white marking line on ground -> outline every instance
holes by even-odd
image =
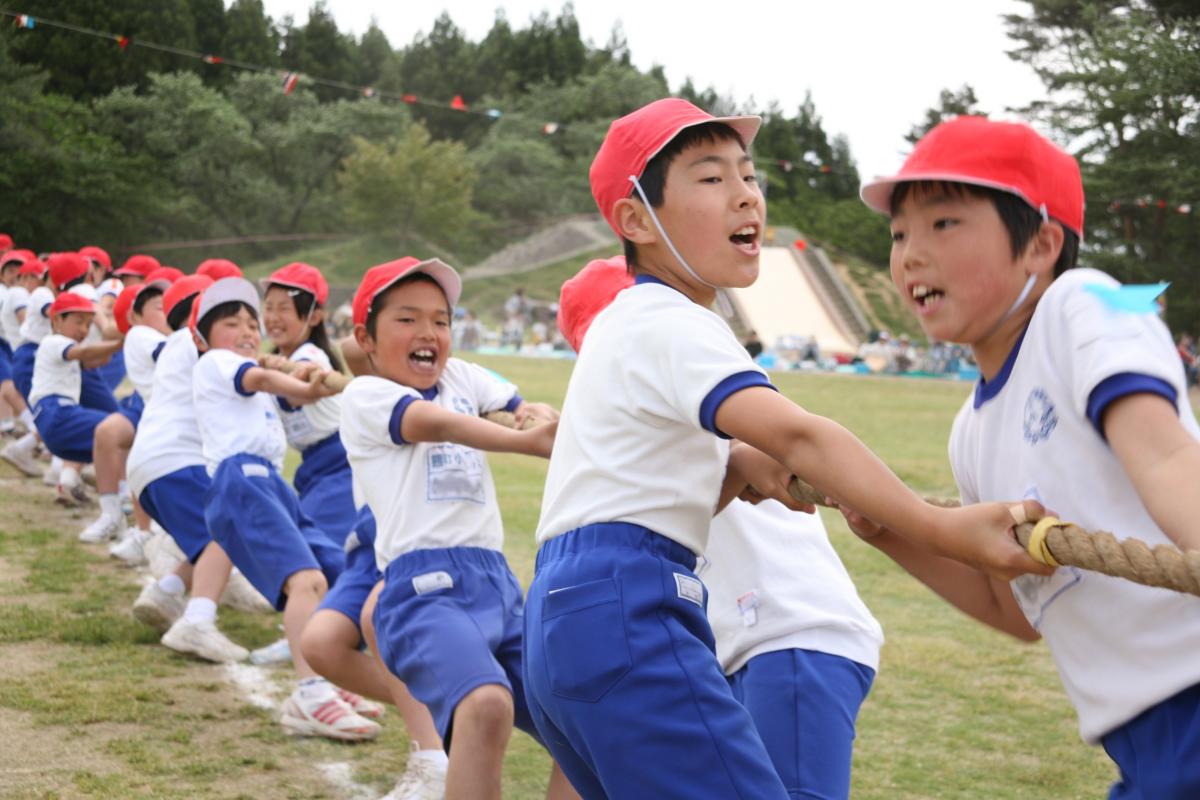
[[[247,664],[237,663],[224,664],[226,676],[241,689],[247,701],[256,707],[266,710],[275,710],[277,706],[276,696],[276,687],[267,671],[259,667]]]
[[[353,800],[375,800],[378,796],[372,789],[354,781],[352,774],[352,765],[347,762],[327,762],[316,764],[319,770],[330,784],[338,791],[339,796]]]

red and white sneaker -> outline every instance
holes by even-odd
[[[314,699],[305,698],[302,690],[298,688],[283,702],[281,723],[288,734],[300,736],[320,736],[345,741],[364,741],[376,738],[381,729],[378,724],[358,714],[334,692],[323,693]]]
[[[385,707],[381,704],[350,691],[339,687],[335,689],[339,698],[343,700],[354,712],[368,719],[378,719],[383,716]]]

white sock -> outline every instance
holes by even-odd
[[[334,686],[324,678],[319,676],[304,679],[297,681],[297,690],[300,694],[302,699],[311,701],[325,699],[326,697],[334,695]]]
[[[119,485],[117,494],[121,497],[131,497],[131,493],[128,484],[126,480],[123,479],[119,481]]]
[[[426,761],[444,767],[448,766],[448,756],[442,749],[429,749],[427,750],[415,750],[409,755],[410,760],[419,760]]]
[[[215,622],[217,611],[217,605],[212,599],[201,597],[191,597],[187,603],[183,616],[186,622],[194,623]]]
[[[64,462],[60,457],[56,456],[52,456],[50,466],[53,471],[57,473],[61,473],[64,468]]]
[[[0,418],[0,431],[6,432],[11,431],[15,428],[14,418],[11,416]]]
[[[19,415],[19,419],[31,433],[35,428],[34,418],[30,410],[26,407]]]
[[[180,577],[174,573],[168,573],[160,578],[158,582],[159,588],[168,594],[175,595],[183,595],[186,590],[186,586]]]
[[[61,470],[58,481],[61,486],[69,489],[78,486],[80,482],[79,472],[73,467],[68,467],[64,466]]]
[[[12,445],[13,449],[23,453],[31,453],[35,447],[37,442],[36,435],[31,432],[25,434]]]
[[[116,520],[121,520],[123,516],[120,505],[120,497],[116,494],[100,494],[99,501],[101,516]]]

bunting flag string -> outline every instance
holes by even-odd
[[[1148,197],[1127,201],[1113,201],[1109,203],[1108,208],[1110,212],[1118,212],[1130,209],[1154,209],[1173,212],[1182,215],[1191,215],[1197,204],[1190,202],[1176,203],[1161,199],[1155,199]]]

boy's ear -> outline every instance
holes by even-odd
[[[195,332],[193,330],[192,335],[193,341],[199,353],[205,353],[209,348],[205,341]]]
[[[649,244],[658,240],[658,232],[647,210],[640,200],[629,198],[622,198],[615,203],[613,216],[618,230],[623,238],[636,244]]]
[[[355,342],[364,353],[371,354],[375,353],[375,342],[368,332],[364,324],[356,324],[353,330],[353,334]]]
[[[1038,231],[1028,245],[1026,251],[1027,259],[1027,266],[1031,274],[1053,274],[1054,268],[1061,253],[1064,241],[1064,232],[1060,223],[1051,221],[1041,224]]]

